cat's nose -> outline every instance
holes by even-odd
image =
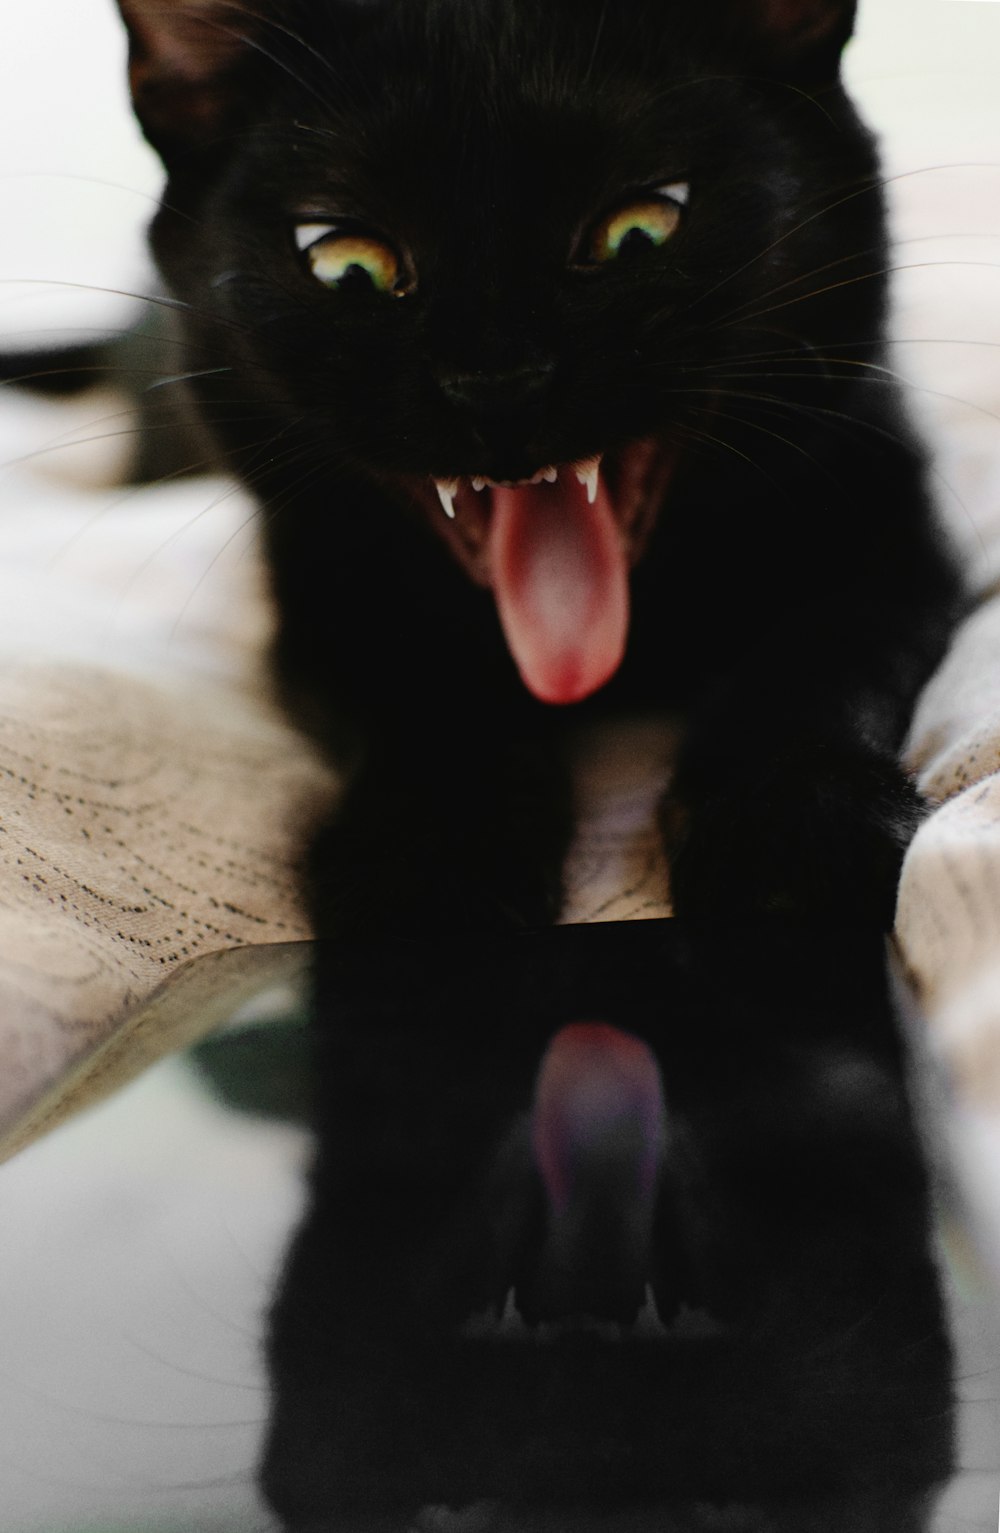
[[[554,360],[543,358],[502,370],[486,371],[450,371],[439,374],[439,385],[446,399],[466,415],[478,434],[491,445],[501,440],[522,439],[533,432],[541,422],[549,399],[555,368]]]

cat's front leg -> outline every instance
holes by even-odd
[[[562,864],[571,828],[568,771],[560,751],[550,744],[437,736],[431,738],[381,739],[349,788],[341,806],[314,838],[310,856],[313,913],[318,934],[326,938],[371,940],[382,934],[422,936],[444,932],[488,932],[549,925],[557,918],[562,900]]]
[[[892,596],[887,574],[881,586],[873,577],[816,604],[812,613],[792,608],[774,620],[769,634],[711,682],[693,714],[670,797],[662,810],[662,827],[671,862],[672,889],[678,914],[696,917],[773,914],[864,922],[891,929],[902,858],[927,808],[898,759],[916,696],[940,655],[956,596],[944,563],[939,573],[929,566],[924,586]]]
[[[901,861],[926,809],[914,785],[891,755],[868,748],[855,739],[821,739],[775,741],[772,749],[733,761],[733,770],[708,783],[693,771],[681,772],[679,792],[663,805],[662,818],[670,858],[673,898],[679,915],[724,918],[746,914],[818,917],[827,920],[870,923],[883,930],[892,928]]]

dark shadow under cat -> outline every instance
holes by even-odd
[[[924,807],[897,758],[916,693],[938,660],[960,604],[959,581],[935,531],[922,462],[884,358],[889,257],[878,158],[838,80],[852,0],[550,0],[258,0],[124,0],[135,108],[170,174],[152,245],[179,311],[199,409],[225,460],[259,498],[280,625],[276,662],[289,705],[350,777],[341,814],[312,835],[312,905],[321,947],[316,984],[320,1148],[313,1202],[277,1306],[272,1350],[275,1417],[264,1483],[293,1529],[448,1524],[441,1506],[475,1507],[468,1528],[584,1526],[606,1506],[661,1505],[658,1527],[915,1530],[948,1463],[947,1348],[927,1241],[924,1181],[903,1098],[874,935],[823,948],[822,926],[890,927],[901,858]],[[573,816],[566,725],[672,712],[687,726],[677,774],[660,819],[681,926],[669,934],[554,931]],[[691,1305],[706,1311],[713,1335],[608,1339],[592,1327],[631,1325],[647,1290],[662,1320]],[[559,1233],[560,1263],[541,1257],[563,1175],[581,1180],[583,1234]],[[479,1332],[510,1295],[531,1338],[511,1346]],[[597,1129],[620,1102],[629,1150]]]

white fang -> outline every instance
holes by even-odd
[[[443,509],[448,518],[454,520],[456,515],[454,507],[454,500],[458,492],[459,485],[457,480],[443,480],[435,479],[434,483]]]
[[[522,1317],[517,1307],[514,1288],[510,1287],[506,1296],[504,1309],[499,1322],[499,1329],[500,1333],[509,1337],[526,1337],[529,1333]]]
[[[588,501],[591,505],[595,502],[597,497],[601,454],[574,464],[574,471],[579,482],[586,488]]]
[[[637,1315],[634,1325],[634,1334],[647,1337],[661,1337],[668,1334],[659,1314],[655,1298],[651,1286],[646,1284],[644,1302]]]

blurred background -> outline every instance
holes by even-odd
[[[274,1110],[294,1101],[301,1014],[296,995],[269,995],[201,1060],[167,1060],[119,1096],[0,1167],[0,1526],[4,1533],[208,1533],[269,1527],[251,1482],[265,1407],[260,1354],[261,1319],[286,1240],[300,1207],[309,1146],[304,1129]],[[142,310],[134,296],[156,286],[144,252],[143,231],[161,182],[157,165],[132,126],[125,93],[124,40],[112,0],[5,0],[0,10],[0,352],[78,344],[131,327]],[[862,0],[859,35],[849,51],[848,74],[870,120],[884,134],[889,172],[934,192],[901,198],[900,324],[904,329],[922,269],[943,273],[951,236],[985,238],[982,271],[955,273],[967,343],[976,339],[979,307],[1000,306],[1000,111],[1000,0]],[[960,1360],[963,1471],[938,1508],[937,1533],[995,1529],[1000,1495],[1000,1345],[992,1299],[956,1237],[946,1263]],[[94,400],[27,426],[11,415],[0,422],[0,460],[21,450],[23,430],[38,447],[103,409]],[[956,365],[911,342],[904,352],[924,384]],[[958,352],[973,397],[979,376],[1000,364],[967,345]],[[73,471],[102,479],[117,448],[105,439]]]

